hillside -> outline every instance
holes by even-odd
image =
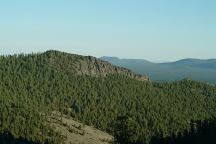
[[[185,59],[174,62],[164,63],[155,63],[144,60],[138,59],[121,59],[114,57],[101,57],[100,59],[107,61],[114,65],[124,67],[130,69],[135,72],[141,74],[145,74],[149,76],[152,80],[157,81],[169,81],[180,80],[184,78],[190,78],[195,80],[200,81],[211,83],[216,83],[216,76],[215,78],[216,70],[216,60],[214,59],[205,60],[195,59]]]
[[[62,52],[51,50],[41,54],[47,57],[47,63],[49,66],[54,68],[59,71],[62,70],[66,71],[71,72],[78,75],[85,75],[101,77],[105,77],[106,75],[113,74],[123,74],[129,77],[142,81],[149,81],[149,78],[146,76],[140,74],[136,74],[134,73],[130,70],[125,68],[114,66],[107,62],[103,61],[91,56],[82,56],[74,54],[70,54]]]
[[[54,51],[48,51],[48,52],[36,54],[27,54],[4,56],[0,56],[0,140],[3,144],[12,141],[16,143],[38,143],[59,144],[69,142],[65,137],[65,133],[72,138],[79,138],[88,142],[90,137],[97,141],[98,139],[98,130],[88,134],[83,133],[83,128],[75,125],[77,121],[85,125],[96,128],[104,132],[102,135],[108,136],[113,135],[115,141],[123,141],[124,144],[130,143],[147,144],[155,142],[154,139],[166,139],[172,137],[185,136],[194,132],[194,124],[201,125],[211,120],[215,120],[216,114],[216,89],[215,85],[211,85],[187,79],[179,81],[167,83],[160,83],[144,80],[130,71],[126,69],[115,67],[108,63],[96,59],[96,58],[77,55]],[[61,123],[57,123],[50,121],[50,117],[54,111],[60,112]],[[69,133],[69,130],[79,134],[79,136]],[[53,119],[58,119],[60,115],[56,115]],[[83,138],[80,134],[84,134]]]
[[[53,126],[59,131],[61,132],[61,134],[65,139],[65,144],[108,144],[112,142],[113,141],[113,137],[107,133],[101,131],[91,126],[91,127],[79,122],[68,116],[62,114],[58,112],[52,112],[51,116],[49,116],[49,123]]]

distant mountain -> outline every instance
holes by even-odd
[[[216,69],[216,59],[200,60],[202,59],[183,59],[175,62],[165,63],[161,63],[163,64],[177,66],[184,66],[198,68],[212,69]]]
[[[159,81],[168,81],[179,80],[185,78],[189,78],[200,81],[212,83],[216,83],[216,59],[200,60],[202,59],[183,59],[175,62],[161,63],[155,63],[140,59],[120,59],[116,57],[101,57],[100,59],[107,61],[115,65],[123,67],[130,69],[135,72],[141,74],[145,74],[149,76],[152,80]]]

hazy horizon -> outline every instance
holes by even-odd
[[[0,53],[0,55],[7,55],[22,54],[30,54],[39,53],[43,53],[47,51],[54,50],[62,52],[65,52],[70,54],[74,54],[86,56],[92,56],[98,58],[106,57],[113,58],[117,58],[123,60],[142,60],[155,63],[159,63],[174,62],[181,60],[188,59],[206,60],[216,59],[216,58],[199,58],[187,57],[178,59],[170,60],[162,60],[164,59],[158,60],[154,60],[142,58],[138,58],[134,57],[133,59],[133,57],[129,58],[125,57],[120,57],[113,55],[114,56],[110,55],[111,56],[107,55],[97,56],[87,54],[83,54],[71,52],[55,49],[46,49],[48,50],[40,51],[34,51],[18,52],[14,52],[4,53]]]

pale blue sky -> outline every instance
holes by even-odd
[[[55,49],[72,53],[76,53],[85,55],[102,56],[117,56],[123,58],[141,58],[156,61],[169,61],[184,58],[200,58],[204,59],[211,58],[216,58],[216,0],[0,0],[0,54],[22,53],[44,51],[50,49]]]

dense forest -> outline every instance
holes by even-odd
[[[116,137],[115,143],[155,143],[171,137],[182,137],[186,136],[194,131],[194,125],[208,121],[214,121],[216,116],[216,86],[198,82],[188,79],[183,80],[170,83],[160,83],[152,82],[146,77],[134,74],[129,70],[113,67],[106,63],[96,59],[92,60],[91,58],[54,51],[51,51],[39,54],[24,54],[8,56],[0,56],[0,138],[7,143],[8,139],[16,139],[26,141],[26,143],[63,143],[64,139],[58,131],[48,123],[47,117],[54,111],[59,111],[80,121],[86,124],[95,126],[99,129],[106,131],[112,134]],[[125,140],[122,136],[126,136]]]

